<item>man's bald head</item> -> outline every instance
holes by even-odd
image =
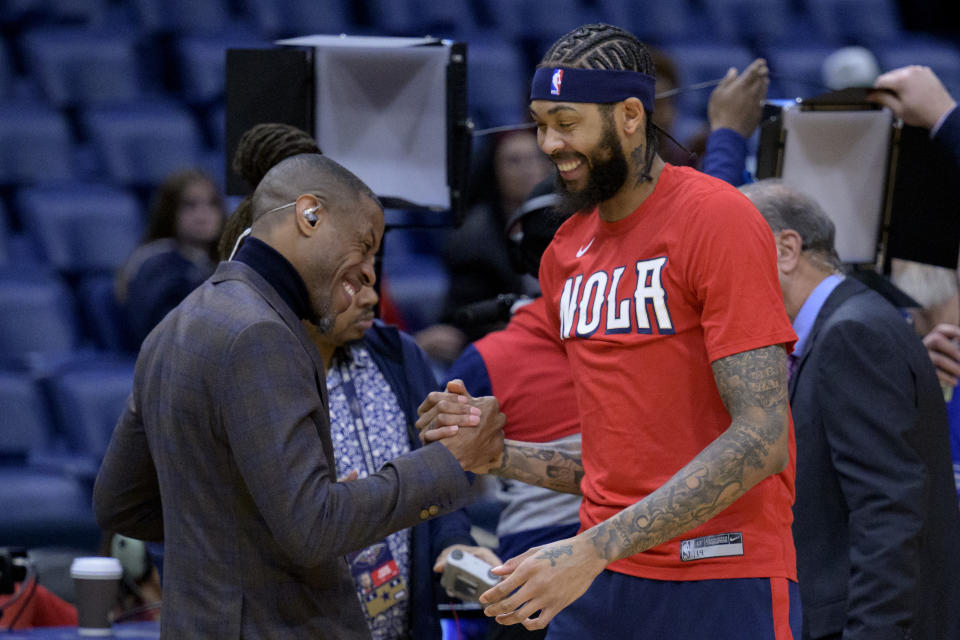
[[[261,217],[275,209],[294,201],[302,194],[314,194],[325,209],[332,210],[355,203],[361,196],[369,197],[382,209],[378,199],[369,187],[354,174],[328,157],[317,154],[299,154],[283,160],[267,172],[257,187],[252,197],[253,223],[257,224]]]

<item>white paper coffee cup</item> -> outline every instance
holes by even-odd
[[[112,636],[110,613],[117,599],[119,582],[122,575],[122,565],[118,559],[110,557],[79,557],[74,559],[71,565],[71,575],[74,581],[78,619],[78,633],[83,636]]]

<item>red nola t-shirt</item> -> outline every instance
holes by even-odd
[[[630,216],[609,224],[596,213],[573,215],[558,231],[541,262],[540,281],[553,327],[563,341],[573,375],[580,415],[584,469],[581,531],[594,526],[655,491],[729,427],[731,419],[722,402],[713,377],[711,362],[738,353],[779,343],[791,348],[796,338],[786,314],[778,279],[775,246],[771,229],[746,197],[729,185],[689,168],[666,165],[652,194]],[[610,570],[652,579],[679,580],[748,577],[796,577],[795,554],[791,533],[795,459],[791,418],[789,464],[783,472],[765,479],[712,520],[655,548],[610,564]]]

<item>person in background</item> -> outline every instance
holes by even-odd
[[[458,323],[456,312],[468,304],[494,298],[501,294],[528,294],[532,283],[526,282],[511,267],[503,228],[509,218],[526,199],[532,188],[550,173],[550,164],[537,147],[536,136],[526,129],[497,135],[491,141],[470,180],[467,210],[462,225],[448,233],[444,253],[445,262],[452,282],[446,305],[445,319],[465,333],[467,340],[473,340],[496,328],[502,328],[502,323],[481,323],[476,326]]]
[[[791,359],[789,391],[796,436],[797,470],[793,528],[803,612],[803,638],[858,640],[891,638],[957,639],[960,635],[960,584],[960,557],[954,548],[960,528],[960,517],[951,472],[946,411],[935,372],[921,342],[894,307],[860,282],[842,275],[834,243],[834,226],[814,199],[778,181],[766,180],[742,187],[770,225],[777,243],[779,276],[786,310],[799,337]]]
[[[931,138],[936,141],[954,157],[956,165],[960,168],[960,113],[957,109],[956,100],[951,96],[935,73],[928,66],[912,65],[889,71],[879,76],[873,85],[875,90],[868,95],[868,99],[888,107],[907,124],[929,129]]]
[[[331,431],[338,477],[368,477],[395,457],[420,447],[415,426],[418,404],[438,386],[426,358],[410,336],[373,318],[378,296],[372,287],[362,287],[346,311],[338,315],[332,330],[321,334],[314,325],[305,325],[324,361],[330,405]],[[348,558],[374,639],[441,638],[436,595],[437,587],[430,571],[442,572],[450,552],[457,548],[477,556],[494,566],[500,564],[499,558],[487,547],[478,546],[470,534],[471,522],[463,509],[398,532],[363,550],[349,554]],[[383,584],[381,580],[364,579],[377,576],[377,568],[392,563],[403,582],[399,584]],[[403,591],[403,599],[382,597]]]
[[[760,123],[769,82],[769,70],[764,59],[758,57],[740,74],[734,66],[730,68],[721,82],[711,93],[708,103],[708,117],[710,132],[706,140],[700,166],[703,172],[738,187],[749,179],[746,169],[746,161],[748,154],[748,141]]]
[[[222,194],[212,179],[202,171],[191,169],[173,174],[160,186],[152,202],[149,221],[143,244],[134,251],[118,273],[116,283],[117,301],[128,323],[134,346],[138,347],[160,320],[213,272],[216,265],[217,247],[225,216]]]
[[[491,332],[468,346],[446,372],[447,379],[460,379],[472,394],[496,396],[507,419],[504,428],[505,437],[530,442],[580,443],[580,427],[572,377],[561,342],[553,336],[546,314],[545,299],[537,297],[527,304],[516,307],[504,329]],[[495,496],[503,504],[496,526],[499,556],[506,558],[516,556],[534,546],[574,536],[579,528],[580,497],[507,478],[499,478],[499,488]],[[554,190],[554,180],[548,178],[535,187],[528,199],[510,219],[507,230],[511,245],[511,261],[516,272],[537,276],[542,254],[565,218],[553,210],[559,199]],[[507,626],[491,624],[488,631],[487,640],[529,639],[544,638],[547,630],[528,630],[520,625]]]
[[[958,275],[956,270],[913,262],[893,259],[891,270],[891,278],[894,284],[917,301],[921,307],[908,309],[910,320],[917,334],[921,336],[939,378],[947,406],[954,477],[960,501],[960,393],[955,392],[960,376],[960,294],[958,290]]]
[[[874,55],[869,49],[861,46],[846,46],[831,52],[824,60],[821,66],[821,75],[824,85],[832,90],[838,90],[854,87],[872,87],[880,73],[879,64]]]

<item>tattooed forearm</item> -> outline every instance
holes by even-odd
[[[555,443],[528,443],[509,440],[505,440],[501,466],[489,472],[503,477],[517,480],[561,492],[579,494],[581,481],[583,477],[583,466],[581,458],[580,442],[573,440]]]
[[[600,557],[612,561],[638,553],[663,543],[709,520],[766,477],[784,469],[788,456],[786,357],[783,348],[777,345],[738,354],[716,361],[713,366],[715,380],[722,399],[733,421],[726,431],[662,486],[644,499],[586,532]]]

